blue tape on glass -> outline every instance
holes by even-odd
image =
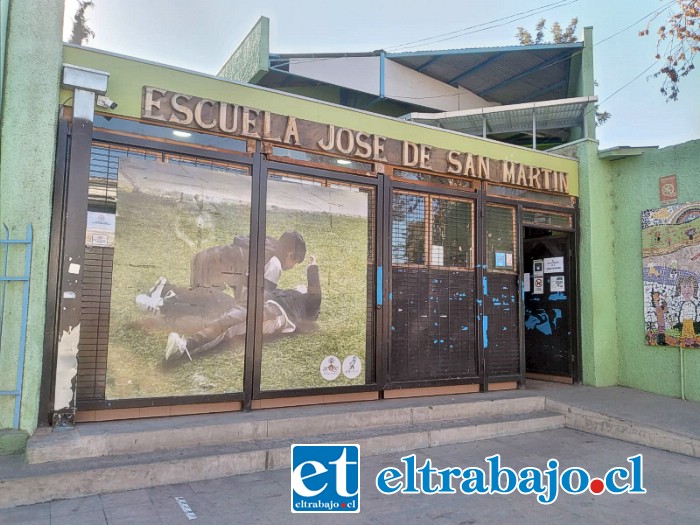
[[[483,330],[483,346],[484,348],[488,348],[488,316],[484,315],[482,324]]]

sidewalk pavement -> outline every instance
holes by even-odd
[[[642,495],[593,495],[587,492],[580,495],[561,494],[553,504],[546,506],[539,504],[533,495],[466,495],[459,493],[451,495],[381,495],[375,487],[375,477],[381,469],[390,466],[402,468],[401,458],[409,452],[363,457],[361,461],[361,512],[353,515],[331,515],[291,514],[290,509],[290,471],[283,469],[206,481],[174,485],[19,507],[0,511],[0,523],[29,525],[90,524],[130,525],[153,524],[321,524],[413,524],[429,522],[435,524],[503,524],[540,523],[593,524],[597,523],[676,524],[696,523],[700,514],[700,459],[680,455],[567,429],[562,429],[414,451],[419,466],[429,457],[436,468],[477,466],[486,469],[484,458],[496,453],[501,454],[503,466],[519,469],[528,466],[546,468],[546,461],[553,456],[561,462],[562,468],[581,466],[597,477],[616,466],[628,466],[625,458],[640,453],[644,456],[643,486],[648,492]],[[176,502],[175,497],[183,497],[196,516],[196,520],[189,520]]]
[[[646,425],[700,440],[700,402],[687,401],[633,389],[618,386],[598,388],[585,386],[574,386],[538,381],[528,381],[526,393],[538,393],[550,399],[638,424]]]
[[[567,428],[413,451],[420,466],[429,457],[436,468],[474,466],[486,469],[485,457],[499,452],[503,465],[518,469],[529,466],[545,469],[548,458],[558,458],[562,469],[573,466],[585,467],[594,476],[602,476],[612,467],[628,467],[627,458],[639,453],[644,455],[644,486],[648,493],[641,495],[593,495],[589,492],[579,495],[562,494],[552,505],[543,506],[531,495],[512,494],[508,495],[436,495],[380,494],[375,486],[376,475],[383,468],[390,466],[402,468],[401,458],[412,451],[365,457],[361,460],[361,513],[352,515],[330,515],[292,514],[290,510],[290,470],[283,469],[224,478],[52,502],[0,510],[0,524],[165,524],[190,523],[213,524],[346,523],[409,524],[429,521],[437,524],[580,523],[616,523],[655,524],[696,523],[700,521],[700,458],[678,454]],[[688,439],[693,447],[700,439],[700,404],[619,387],[597,388],[528,382],[528,391],[487,394],[487,396],[518,396],[524,393],[544,395],[547,399],[629,423],[630,428],[655,429]],[[176,501],[176,497],[183,497],[196,516],[196,520],[189,520]]]

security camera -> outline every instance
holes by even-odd
[[[109,108],[109,109],[113,110],[117,108],[118,104],[111,99],[105,95],[98,95],[96,104],[101,107]]]

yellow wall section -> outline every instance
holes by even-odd
[[[197,73],[78,47],[64,46],[64,63],[110,72],[108,95],[119,104],[113,114],[141,118],[142,86],[151,86],[177,92],[250,107],[321,123],[328,124],[402,140],[489,157],[498,160],[506,160],[568,173],[569,190],[572,195],[578,196],[578,161],[525,148],[450,132],[322,102],[315,101],[254,86],[229,81]],[[61,95],[62,102],[72,96],[65,89]]]

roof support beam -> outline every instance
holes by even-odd
[[[524,71],[518,75],[507,79],[479,92],[479,96],[484,96],[494,91],[528,76],[533,73],[540,70],[553,65],[561,61],[570,59],[571,53],[567,51],[567,52],[559,54],[543,62]]]
[[[541,89],[535,92],[528,95],[512,101],[511,100],[510,104],[517,104],[526,102],[530,102],[534,101],[537,97],[555,90],[565,86],[568,84],[568,80],[564,79],[556,83]]]
[[[416,69],[417,72],[421,72],[423,71],[429,66],[435,63],[440,60],[444,56],[442,55],[437,55],[432,58]]]
[[[492,57],[469,69],[461,73],[457,76],[446,82],[451,85],[455,83],[469,75],[476,72],[492,63],[501,57],[506,53],[498,53]]]
[[[481,48],[477,48],[457,49],[441,51],[439,54],[444,56],[455,55],[482,54],[496,52],[522,52],[525,46],[519,45],[514,46],[504,46]],[[576,42],[564,44],[543,44],[527,46],[527,50],[538,51],[569,49],[579,50],[584,47],[582,42]],[[410,51],[406,52],[401,52],[387,53],[387,57],[392,59],[411,58],[422,56],[433,56],[437,53],[434,51]],[[288,56],[302,56],[300,55],[285,55]]]
[[[380,76],[379,95],[381,99],[385,99],[385,65],[386,55],[384,51],[381,51],[380,56]]]

